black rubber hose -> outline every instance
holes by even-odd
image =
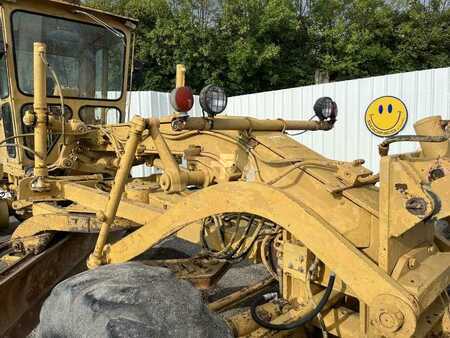
[[[256,299],[251,306],[251,314],[254,321],[261,326],[267,329],[279,331],[296,329],[301,327],[315,318],[322,310],[327,303],[332,292],[336,276],[333,272],[330,276],[328,284],[325,292],[322,298],[317,306],[310,312],[296,321],[290,323],[284,324],[273,324],[262,319],[261,319],[257,313],[257,307],[268,301],[267,297],[264,296]]]

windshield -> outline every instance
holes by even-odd
[[[101,26],[20,11],[15,11],[12,17],[14,48],[19,89],[26,95],[33,95],[33,42],[43,42],[47,44],[47,57],[48,61],[55,71],[63,88],[63,93],[69,97],[108,100],[116,100],[122,97],[124,72],[125,37],[121,38]],[[47,80],[48,96],[57,96],[58,92],[53,79],[49,77]]]

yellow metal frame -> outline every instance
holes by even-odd
[[[380,173],[376,175],[363,167],[364,161],[342,162],[327,159],[287,136],[286,130],[331,130],[335,121],[287,121],[232,117],[198,118],[176,113],[158,120],[135,116],[130,123],[106,126],[90,126],[78,120],[78,116],[64,124],[48,115],[46,105],[60,102],[55,98],[46,98],[45,45],[36,41],[34,64],[35,94],[34,99],[36,160],[32,177],[25,177],[24,168],[31,163],[20,152],[16,160],[2,158],[7,188],[16,196],[13,209],[32,216],[20,225],[12,236],[14,247],[24,254],[44,252],[55,232],[72,233],[98,233],[96,246],[87,262],[92,270],[102,265],[129,262],[174,234],[198,244],[204,219],[226,215],[250,215],[262,223],[269,222],[277,232],[248,234],[243,243],[250,241],[253,246],[248,255],[254,262],[265,261],[264,247],[270,239],[277,239],[271,248],[277,256],[277,262],[271,272],[279,281],[286,308],[274,311],[272,302],[263,307],[275,316],[273,323],[285,323],[305,314],[322,294],[328,277],[334,274],[338,275],[331,299],[323,313],[323,320],[330,331],[344,337],[399,337],[424,336],[434,330],[445,332],[448,318],[444,316],[446,306],[440,300],[450,281],[450,244],[435,229],[435,222],[450,220],[450,146],[441,116],[420,121],[414,126],[421,142],[421,153],[388,156],[390,141],[381,147]],[[3,2],[2,13],[8,46],[11,41],[10,15],[14,10],[29,8],[40,13],[51,13],[61,17],[85,21],[74,13],[78,6],[57,0],[41,1],[19,0],[15,2]],[[8,53],[8,66],[11,76],[11,95],[6,101],[14,103],[15,133],[21,134],[19,107],[31,100],[17,89],[12,53]],[[267,330],[260,328],[244,313],[232,320],[236,332],[246,332],[255,337],[268,334]],[[109,105],[124,110],[127,81],[125,77],[123,98],[115,102],[67,99],[66,103],[76,112],[84,105]],[[94,11],[111,26],[126,32],[127,41],[131,41],[130,19]],[[64,130],[66,137],[64,143],[47,156],[47,132]],[[130,177],[131,167],[141,164],[158,169],[162,172],[139,180]],[[185,67],[177,65],[176,87],[186,86]],[[134,230],[112,244],[108,242],[110,231]],[[49,163],[69,175],[49,176]],[[216,246],[215,233],[209,233],[211,243]],[[430,324],[426,324],[431,313],[436,314]],[[131,52],[128,45],[126,56],[128,61]],[[293,332],[282,332],[277,336],[285,336]],[[236,235],[242,226],[237,224]],[[296,334],[305,335],[300,329]]]

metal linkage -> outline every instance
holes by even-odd
[[[142,134],[148,126],[148,121],[139,116],[135,116],[132,121],[128,140],[125,149],[125,153],[121,159],[120,163],[110,195],[104,212],[99,212],[97,216],[98,220],[102,222],[101,228],[94,251],[89,258],[87,262],[87,266],[92,269],[105,263],[104,260],[103,252],[109,233],[110,227],[113,222],[117,212],[135,157],[136,150],[141,139]]]

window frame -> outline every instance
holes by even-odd
[[[9,75],[8,62],[7,58],[8,54],[8,50],[7,45],[5,41],[5,32],[6,34],[5,28],[4,21],[2,17],[0,17],[0,25],[1,33],[0,31],[1,37],[1,39],[3,43],[4,49],[5,54],[3,56],[5,67],[6,76],[7,82],[7,92],[6,96],[0,95],[0,100],[5,100],[10,97],[11,93],[10,84],[9,78],[10,79]],[[1,82],[1,77],[0,80]]]

